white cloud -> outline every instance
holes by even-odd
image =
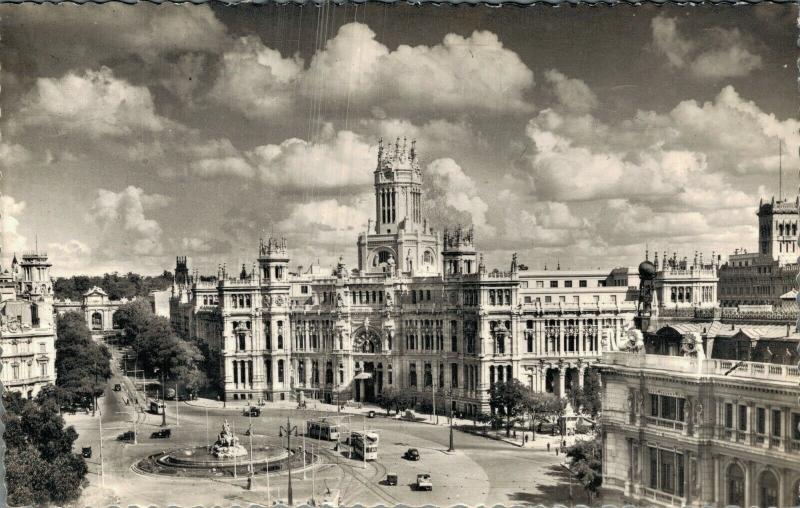
[[[389,110],[397,115],[414,112],[460,114],[467,109],[489,113],[516,113],[530,111],[532,107],[524,95],[534,84],[533,73],[514,52],[504,47],[496,35],[486,31],[476,31],[468,37],[451,34],[446,35],[441,43],[430,47],[400,45],[394,52],[375,39],[375,34],[366,24],[350,23],[341,27],[335,37],[328,40],[324,48],[313,55],[307,67],[299,56],[285,57],[275,50],[267,47],[255,37],[242,38],[223,55],[222,71],[210,94],[211,99],[250,116],[272,119],[278,113],[287,110],[300,95],[314,112],[323,103],[328,107],[344,108],[352,114],[360,108],[366,113],[380,108],[382,114]]]
[[[16,201],[13,197],[6,195],[0,195],[0,222],[2,238],[2,247],[4,256],[9,257],[15,252],[21,252],[26,246],[27,239],[19,231],[19,217],[25,209],[26,205],[25,201]]]
[[[232,47],[223,54],[219,76],[210,93],[210,98],[250,117],[269,117],[287,112],[293,107],[294,93],[304,66],[303,60],[299,56],[283,58],[278,51],[264,46],[256,36],[250,36],[239,38]]]
[[[239,157],[227,157],[223,158],[205,159],[190,162],[190,169],[194,175],[205,177],[226,176],[233,176],[245,178],[252,178],[255,174],[255,169],[243,159]]]
[[[494,234],[494,228],[487,223],[487,213],[489,208],[487,204],[479,195],[478,188],[473,179],[464,173],[463,169],[451,158],[436,159],[426,167],[424,173],[428,186],[432,188],[426,199],[434,201],[434,206],[449,206],[462,213],[469,214],[478,233],[488,236]]]
[[[762,66],[762,57],[754,53],[747,47],[752,43],[737,29],[727,29],[716,27],[706,30],[701,38],[695,42],[679,31],[677,19],[659,15],[652,19],[651,26],[654,47],[666,57],[670,65],[676,68],[687,68],[695,78],[715,80],[734,77],[743,77]]]
[[[555,93],[562,106],[568,110],[578,112],[587,112],[595,108],[598,104],[598,100],[596,96],[584,81],[577,79],[569,78],[554,68],[545,73],[545,77],[549,83],[553,86]]]
[[[34,87],[22,100],[22,105],[10,124],[12,130],[28,127],[37,129],[39,133],[45,132],[55,135],[70,133],[85,135],[94,138],[105,136],[123,137],[144,133],[160,133],[166,130],[179,128],[177,124],[157,114],[149,88],[132,85],[125,80],[116,78],[110,68],[102,67],[99,71],[88,70],[81,74],[72,71],[60,78],[38,78]]]
[[[96,253],[104,259],[126,259],[142,256],[148,257],[161,255],[163,251],[162,228],[156,220],[146,217],[146,212],[169,204],[169,198],[158,194],[146,194],[141,188],[130,186],[122,191],[116,192],[100,188],[88,214],[88,219],[101,228]]]
[[[329,199],[295,204],[291,209],[288,217],[278,223],[277,229],[283,234],[292,238],[293,242],[299,245],[325,247],[331,248],[352,247],[358,233],[366,229],[367,220],[372,216],[372,209],[370,205],[374,206],[374,196],[370,193],[361,195],[351,204],[344,204],[336,199]]]
[[[311,142],[295,138],[288,139],[279,144],[274,144],[259,146],[247,153],[247,158],[256,169],[261,180],[270,185],[301,189],[316,188],[337,188],[368,185],[372,180],[372,173],[376,165],[377,148],[372,146],[362,137],[350,131],[340,131],[334,134],[331,127],[326,127],[319,141]]]
[[[73,239],[63,243],[52,242],[47,244],[48,259],[53,265],[53,273],[56,274],[70,275],[83,270],[90,264],[92,250],[90,246],[79,240]]]

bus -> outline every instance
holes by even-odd
[[[324,418],[319,420],[312,420],[307,422],[307,430],[306,435],[312,438],[324,440],[335,441],[339,440],[339,426],[324,419]]]
[[[152,414],[157,414],[155,415],[163,414],[164,410],[164,403],[156,400],[151,400],[149,404],[149,409]]]
[[[354,453],[359,457],[365,460],[377,460],[378,456],[378,452],[379,434],[372,432],[368,432],[364,433],[360,432],[352,432],[350,436],[350,444]]]

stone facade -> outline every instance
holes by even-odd
[[[106,292],[100,287],[95,286],[84,293],[81,301],[63,300],[59,300],[55,302],[55,311],[60,315],[64,313],[73,311],[83,314],[88,327],[95,335],[113,332],[113,317],[118,308],[129,300],[125,299],[119,300],[111,300]]]
[[[221,389],[227,399],[287,399],[302,391],[309,397],[330,400],[371,400],[384,388],[415,388],[421,398],[432,398],[435,389],[437,404],[443,404],[445,392],[452,395],[454,408],[469,413],[488,410],[488,388],[494,381],[515,378],[536,389],[564,395],[570,385],[581,385],[585,372],[599,360],[602,333],[620,336],[630,326],[635,308],[638,279],[629,269],[568,271],[554,270],[530,271],[520,265],[514,255],[505,271],[487,270],[475,246],[473,229],[456,228],[439,233],[422,217],[422,176],[414,144],[398,143],[380,148],[375,175],[376,217],[356,239],[358,266],[351,270],[341,261],[327,273],[318,267],[289,271],[290,253],[285,240],[272,238],[261,242],[256,262],[233,276],[222,266],[214,278],[190,274],[184,258],[179,258],[171,306],[172,323],[183,336],[205,342],[218,357]]]
[[[44,385],[55,383],[55,333],[53,305],[53,286],[49,271],[51,265],[48,261],[46,252],[29,252],[23,254],[20,262],[15,256],[12,262],[11,271],[6,270],[0,276],[0,344],[2,351],[0,358],[2,365],[2,381],[5,389],[22,393],[27,398],[34,398]]]

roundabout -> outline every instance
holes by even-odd
[[[151,454],[135,463],[133,469],[141,473],[172,477],[211,478],[235,478],[240,475],[254,475],[279,474],[290,469],[298,471],[320,464],[320,455],[305,450],[301,447],[286,449],[279,440],[263,436],[256,437],[250,436],[249,447],[242,446],[225,419],[216,443],[212,446],[187,447]]]

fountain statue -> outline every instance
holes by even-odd
[[[240,444],[238,438],[233,433],[226,418],[222,426],[222,430],[218,435],[217,441],[215,443],[212,447],[212,454],[218,458],[229,458],[247,455],[246,449]]]

